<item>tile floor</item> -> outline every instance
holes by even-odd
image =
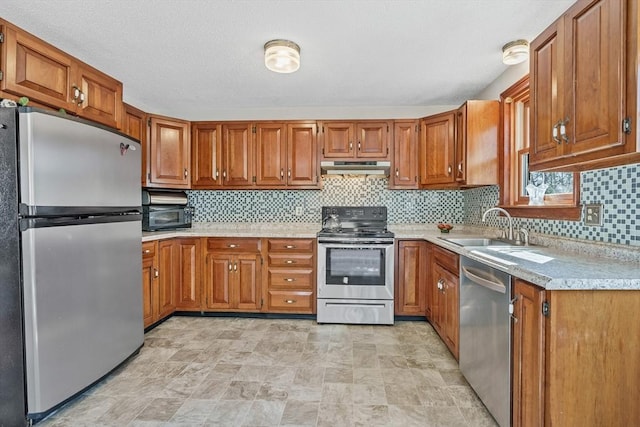
[[[57,412],[39,423],[39,427],[128,426],[360,426],[497,426],[459,372],[458,365],[429,324],[425,322],[398,322],[393,326],[320,325],[310,320],[197,317],[173,317],[145,335],[145,346],[138,355],[111,375]]]

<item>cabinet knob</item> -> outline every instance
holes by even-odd
[[[297,301],[293,299],[286,299],[283,301],[287,304],[295,304]]]
[[[449,175],[451,175],[452,171],[452,166],[450,165],[448,165],[448,170],[447,168],[448,174]]]
[[[284,281],[289,282],[294,282],[295,280],[295,278],[285,278]]]
[[[361,143],[359,140],[358,145],[358,151],[361,151]]]
[[[228,248],[237,248],[240,246],[237,244],[230,244],[229,243]]]
[[[395,173],[396,178],[400,177],[399,176],[399,170],[400,169],[396,168]]]
[[[286,260],[285,263],[288,264],[293,264],[296,262],[293,260]]]
[[[215,177],[216,181],[218,179],[219,175],[219,170],[220,169],[216,168]]]
[[[349,149],[350,151],[353,150],[353,143],[351,142],[349,142]]]
[[[289,167],[288,171],[287,176],[288,174],[288,178],[291,178],[291,170]]]
[[[187,168],[184,168],[184,177],[186,178],[188,176],[188,172]]]
[[[229,263],[228,267],[228,271],[232,271],[233,269],[233,264],[231,263]]]
[[[159,277],[159,272],[157,268],[154,268],[154,277],[157,278]]]
[[[458,167],[458,172],[460,175],[463,174],[463,162],[459,162]]]
[[[280,174],[280,179],[282,180],[284,176],[284,171],[282,168]]]

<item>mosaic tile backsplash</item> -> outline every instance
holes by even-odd
[[[325,180],[323,190],[250,190],[228,191],[205,190],[189,192],[189,201],[196,209],[194,220],[198,222],[321,222],[321,207],[328,205],[383,205],[388,207],[388,218],[390,223],[433,223],[444,221],[456,224],[504,226],[504,219],[491,215],[485,225],[481,223],[482,210],[497,204],[499,199],[499,188],[495,186],[459,191],[387,190],[387,179],[367,177],[332,177]],[[601,242],[640,246],[640,213],[638,179],[640,164],[581,173],[581,203],[600,203],[604,204],[603,226],[586,226],[583,221],[567,221],[514,218],[514,225],[540,233]],[[296,208],[301,208],[302,215],[295,215]]]

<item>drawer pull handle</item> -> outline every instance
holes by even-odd
[[[154,268],[153,271],[154,269],[154,277],[157,278],[159,277],[159,273],[158,269]]]
[[[288,249],[294,249],[297,247],[294,245],[286,245],[285,248]]]
[[[146,253],[144,254],[149,253],[152,251],[150,249],[147,249],[142,252]]]
[[[287,282],[294,282],[295,280],[295,278],[285,278],[284,280]]]
[[[293,264],[296,262],[293,260],[286,260],[285,263],[288,264]]]
[[[237,248],[240,246],[237,244],[230,244],[229,243],[228,248]]]
[[[285,299],[284,302],[288,304],[295,304],[297,301],[293,299]]]

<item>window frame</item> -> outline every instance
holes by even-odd
[[[545,205],[541,206],[528,205],[529,197],[520,194],[521,168],[512,164],[513,153],[515,146],[513,125],[515,112],[514,101],[530,100],[529,75],[526,75],[500,94],[499,158],[500,182],[500,206],[509,212],[513,217],[520,217],[544,219],[571,220],[575,221],[580,220],[582,208],[580,204],[580,173],[574,173],[573,186],[573,195],[545,195]],[[518,152],[518,159],[529,150],[523,149]]]

